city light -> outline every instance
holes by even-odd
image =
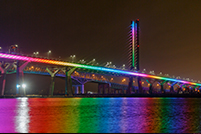
[[[111,72],[125,75],[134,76],[138,76],[148,78],[150,78],[162,80],[171,81],[187,84],[201,86],[201,83],[198,83],[187,81],[182,80],[178,79],[170,78],[159,76],[158,76],[147,74],[140,73],[128,71],[116,69],[108,68],[104,67],[94,66],[79,64],[66,62],[53,60],[38,58],[29,57],[25,56],[21,56],[17,55],[9,54],[0,53],[0,58],[12,59],[17,60],[21,60],[25,61],[34,62],[50,64],[65,66],[69,66],[81,68],[95,70],[109,72]]]
[[[25,88],[27,86],[24,84],[22,84],[22,87]]]
[[[39,54],[38,50],[37,52],[33,52],[34,55],[38,55]]]
[[[48,59],[50,54],[51,54],[51,50],[49,50],[48,53]]]
[[[18,88],[21,86],[18,84],[15,86]]]
[[[123,82],[127,81],[126,80],[125,77],[122,81]]]

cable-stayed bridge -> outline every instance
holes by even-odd
[[[147,93],[151,94],[153,91],[153,87],[155,83],[157,83],[160,93],[170,92],[173,93],[185,90],[189,92],[194,92],[199,93],[200,87],[201,87],[201,83],[197,83],[189,81],[173,78],[159,76],[142,73],[135,71],[116,69],[104,67],[73,63],[40,58],[25,56],[18,55],[12,54],[0,53],[1,61],[7,61],[2,64],[0,68],[1,72],[1,95],[4,95],[6,78],[6,74],[12,73],[16,73],[17,77],[16,82],[16,94],[19,94],[20,86],[22,86],[24,77],[23,73],[28,73],[46,75],[51,75],[51,83],[48,95],[52,96],[54,91],[54,79],[56,76],[64,78],[66,82],[65,95],[70,94],[77,94],[79,89],[81,94],[84,94],[84,84],[88,82],[94,82],[99,83],[99,85],[97,93],[99,94],[112,93],[116,93],[116,90],[122,93],[127,94],[131,94],[136,92],[141,93]],[[130,92],[128,92],[128,85],[124,84],[115,83],[110,79],[109,79],[104,76],[120,77],[131,78],[129,77],[136,78],[141,77],[142,81],[141,80],[142,88],[141,90],[138,85],[133,84]],[[41,63],[41,67],[35,68],[33,63]],[[143,86],[146,81],[147,85]],[[53,67],[47,67],[51,65]],[[176,85],[176,90],[174,89]],[[166,85],[166,88],[163,87]],[[74,86],[74,91],[73,89]]]
[[[0,53],[1,65],[0,64],[1,78],[0,83],[1,95],[4,95],[5,93],[6,74],[12,73],[16,73],[16,95],[25,94],[24,73],[28,73],[44,75],[51,75],[51,83],[47,95],[52,96],[54,95],[55,76],[61,77],[65,79],[65,87],[64,94],[67,95],[78,94],[78,90],[80,91],[79,93],[84,94],[84,84],[88,82],[94,82],[99,84],[97,94],[106,94],[116,93],[116,91],[126,94],[132,94],[137,93],[144,94],[161,93],[163,94],[168,92],[173,94],[176,93],[190,93],[199,94],[200,90],[201,84],[193,81],[174,78],[166,77],[160,75],[156,75],[148,74],[140,72],[139,61],[139,47],[140,49],[139,40],[139,18],[135,21],[131,21],[130,44],[130,70],[121,69],[117,69],[106,67],[96,66],[84,64],[80,64],[71,62],[67,62],[59,60],[54,60],[42,58],[33,57],[29,56],[18,55],[15,53],[11,54],[9,48],[9,53]],[[113,81],[115,77],[124,77],[121,84]],[[37,70],[33,63],[37,63],[42,64]],[[12,46],[11,50],[15,50],[17,46]],[[20,91],[24,88],[24,93]],[[126,84],[125,81],[130,81]],[[83,75],[77,75],[81,73]],[[97,77],[99,74],[100,78]]]

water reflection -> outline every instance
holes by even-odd
[[[28,114],[29,110],[28,103],[28,98],[17,98],[17,113],[15,119],[16,117],[15,129],[16,127],[16,132],[21,133],[28,133],[29,131],[29,124],[30,120],[29,119],[29,112]]]
[[[6,133],[10,132],[11,133],[15,133],[15,121],[16,111],[15,113],[16,107],[15,107],[17,104],[17,100],[15,99],[0,99],[0,133]]]
[[[34,98],[30,99],[24,98],[20,98],[16,99],[0,99],[0,133],[10,132],[13,133],[15,132],[20,133],[201,133],[201,118],[200,113],[201,109],[200,105],[201,103],[200,98]]]

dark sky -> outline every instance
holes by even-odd
[[[100,64],[111,61],[118,67],[125,63],[128,67],[128,54],[129,36],[131,20],[140,19],[140,69],[144,68],[148,71],[154,70],[157,73],[161,72],[173,75],[197,80],[201,80],[200,62],[201,56],[200,52],[201,48],[201,0],[0,0],[0,45],[4,50],[12,44],[18,44],[22,52],[26,54],[31,54],[35,51],[39,51],[41,55],[45,55],[48,50],[52,50],[51,57],[58,58],[60,55],[62,59],[67,59],[70,55],[75,54],[78,60],[83,59],[89,61],[95,58]]]

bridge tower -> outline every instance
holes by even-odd
[[[134,22],[135,21],[131,21],[131,34],[130,39],[131,37],[130,48],[130,70],[133,71],[139,71],[139,19],[138,19]],[[129,83],[127,93],[130,94],[131,92],[131,90],[133,86],[133,77],[130,77],[129,79]],[[139,92],[141,93],[142,92],[141,79],[140,77],[137,77],[138,83]]]

